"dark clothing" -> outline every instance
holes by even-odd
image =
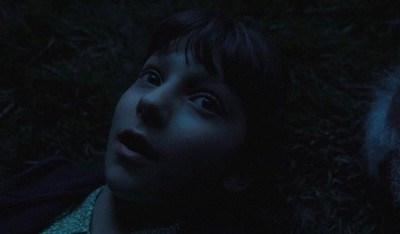
[[[103,173],[94,173],[84,169],[72,163],[67,159],[59,157],[52,157],[38,164],[32,168],[14,177],[0,185],[0,233],[37,233],[44,229],[48,225],[58,216],[72,206],[78,204],[91,192],[95,189],[104,184],[104,178]]]
[[[102,172],[98,173],[94,173],[76,165],[64,158],[58,157],[52,157],[38,164],[32,168],[14,177],[0,185],[0,234],[16,234],[37,233],[43,230],[54,221],[54,219],[73,206],[80,204],[89,194],[97,188],[105,184],[104,174]],[[242,227],[238,229],[238,223],[226,223],[221,226],[210,224],[214,223],[207,214],[208,219],[202,218],[194,218],[199,222],[187,222],[180,231],[180,233],[216,233],[220,234],[247,233],[266,233],[257,231],[251,229],[259,229],[259,226]],[[227,217],[233,214],[225,213],[222,217]]]

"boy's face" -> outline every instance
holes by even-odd
[[[237,147],[243,143],[246,130],[246,121],[245,114],[238,99],[225,84],[220,67],[217,62],[218,69],[217,74],[210,74],[203,65],[198,63],[189,52],[186,57],[182,49],[162,54],[153,54],[146,62],[136,82],[123,94],[118,103],[115,111],[109,136],[105,162],[107,183],[114,194],[121,198],[140,204],[156,204],[168,201],[182,199],[183,195],[192,196],[195,191],[201,191],[205,196],[211,191],[203,190],[222,186],[224,168]]]

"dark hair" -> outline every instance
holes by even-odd
[[[279,46],[274,42],[267,39],[250,25],[224,16],[220,14],[202,10],[187,10],[173,15],[163,20],[154,32],[150,41],[148,56],[160,52],[167,52],[175,46],[183,46],[186,53],[190,53],[212,73],[216,73],[215,55],[219,56],[221,64],[224,80],[231,90],[238,95],[242,103],[247,119],[247,130],[245,142],[233,161],[233,170],[239,171],[248,170],[261,173],[263,188],[275,194],[268,194],[267,202],[272,202],[271,206],[277,206],[276,197],[280,202],[281,197],[276,192],[275,186],[270,186],[277,181],[274,172],[277,160],[281,158],[279,145],[282,138],[282,126],[279,122],[282,118],[281,113],[287,99],[289,80],[289,72]]]
[[[198,61],[204,65],[211,72],[216,72],[213,56],[216,54],[220,56],[223,75],[226,83],[240,98],[247,116],[247,134],[244,152],[248,154],[250,149],[251,154],[259,159],[272,149],[264,146],[275,145],[279,139],[277,132],[279,116],[285,103],[288,83],[288,69],[277,44],[267,39],[252,27],[241,22],[224,16],[220,14],[196,9],[177,13],[163,20],[159,26],[153,33],[149,46],[148,56],[158,51],[167,50],[183,41],[186,52],[190,51]]]

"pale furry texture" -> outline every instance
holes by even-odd
[[[396,92],[400,87],[400,74],[398,70],[394,72],[388,72],[385,79],[382,87],[377,88],[374,94],[374,99],[373,101],[365,123],[365,133],[364,152],[368,165],[368,173],[374,178],[379,180],[379,164],[384,161],[390,159],[394,153],[398,152],[400,148],[399,143],[399,137],[396,129],[388,124],[388,115],[393,97]]]
[[[400,207],[400,160],[398,159],[392,159],[390,163],[390,179],[389,177],[391,189],[391,194],[393,199],[393,203],[395,207]]]

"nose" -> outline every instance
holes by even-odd
[[[136,112],[139,118],[147,125],[151,127],[160,128],[166,125],[170,119],[172,108],[171,99],[171,95],[166,91],[159,88],[145,94],[140,98],[136,108]]]

